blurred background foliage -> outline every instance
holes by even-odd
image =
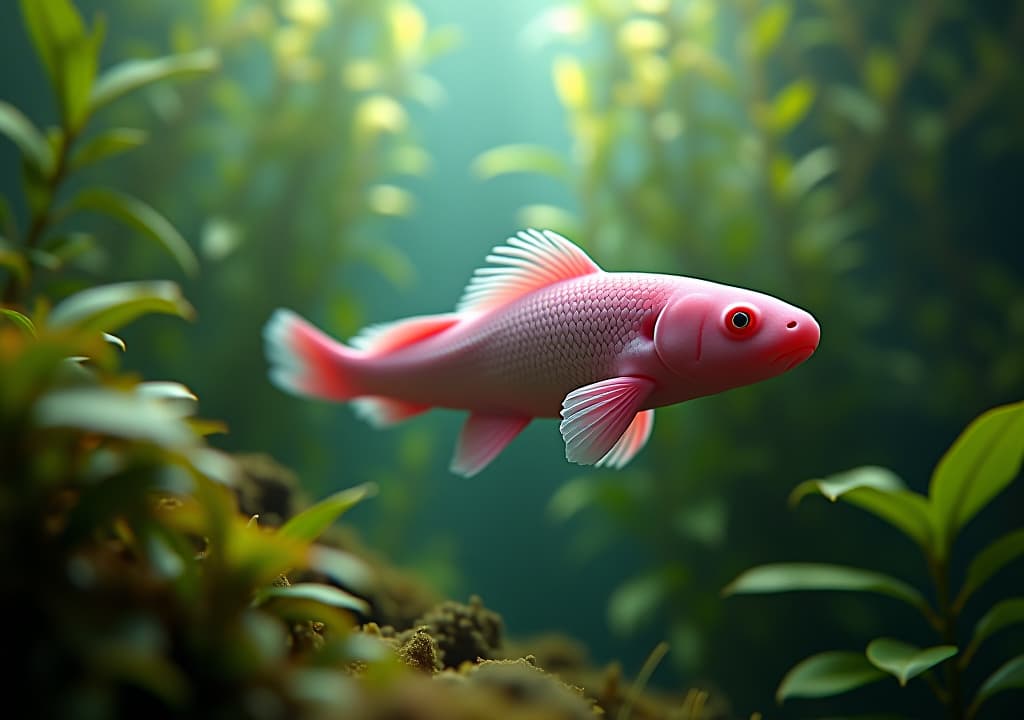
[[[498,4],[433,0],[224,0],[136,3],[125,0],[79,0],[84,17],[106,17],[105,60],[214,50],[220,67],[181,84],[161,84],[102,111],[109,125],[147,128],[148,142],[95,170],[108,185],[127,189],[171,219],[198,257],[199,273],[181,283],[199,318],[190,326],[157,319],[125,331],[127,365],[148,377],[181,379],[203,399],[204,414],[226,420],[231,433],[210,439],[227,450],[266,450],[297,470],[311,496],[374,479],[382,489],[362,528],[376,548],[430,576],[444,590],[481,592],[521,633],[558,627],[586,639],[597,658],[621,657],[634,669],[661,638],[670,639],[671,673],[711,678],[743,709],[763,707],[784,670],[815,650],[852,643],[909,618],[842,598],[826,605],[820,626],[787,601],[720,600],[719,590],[742,569],[767,560],[853,561],[870,554],[897,576],[914,573],[916,558],[868,518],[820,511],[785,512],[785,497],[794,483],[870,462],[892,468],[919,492],[938,456],[967,421],[988,407],[1024,398],[1024,259],[1018,206],[1024,137],[1024,3],[1019,0],[861,0],[592,0]],[[259,330],[274,306],[292,306],[343,338],[368,322],[448,309],[487,249],[523,224],[550,227],[580,242],[604,268],[691,274],[772,293],[810,310],[822,324],[822,344],[812,361],[779,380],[660,411],[651,446],[623,473],[582,472],[565,464],[553,424],[537,423],[484,475],[466,484],[445,473],[458,419],[441,412],[384,435],[365,428],[344,411],[283,397],[267,384]],[[97,220],[83,229],[119,240],[76,250],[56,275],[37,274],[32,294],[57,298],[96,282],[175,272],[161,255]],[[0,78],[0,95],[32,117],[56,118],[13,2],[1,8],[3,65],[25,69]],[[983,512],[986,525],[1020,524],[1021,490]],[[23,226],[32,213],[7,173],[0,189]],[[15,150],[3,143],[0,163],[14,167]]]

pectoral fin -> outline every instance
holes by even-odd
[[[471,413],[461,431],[450,467],[453,473],[467,477],[472,477],[486,467],[522,430],[531,421],[529,417],[490,415],[479,413]]]
[[[654,409],[649,409],[637,413],[626,430],[608,453],[595,464],[600,467],[606,466],[619,469],[625,466],[646,444],[653,430],[654,416]]]
[[[636,421],[644,401],[654,388],[654,383],[646,378],[634,377],[617,377],[581,387],[569,393],[563,401],[560,430],[566,445],[566,457],[569,461],[586,465],[605,464],[620,468],[641,448],[649,433],[650,419]],[[628,439],[623,436],[635,421],[637,426]],[[623,448],[617,445],[622,437]]]

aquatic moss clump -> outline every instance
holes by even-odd
[[[437,642],[444,667],[456,669],[464,662],[474,663],[481,659],[495,659],[501,649],[504,630],[500,615],[484,607],[481,597],[472,595],[468,604],[451,601],[442,602],[416,621],[416,626],[425,626],[430,634]]]

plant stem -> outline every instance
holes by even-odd
[[[29,250],[35,249],[39,245],[51,223],[53,206],[57,193],[67,174],[70,150],[76,138],[76,134],[66,127],[61,134],[54,169],[46,179],[45,201],[40,209],[33,213],[24,241],[25,248]],[[7,304],[20,304],[22,292],[31,286],[31,260],[27,257],[29,272],[23,284],[12,274],[9,278],[3,294],[3,302]]]
[[[941,559],[933,563],[931,567],[937,593],[941,635],[944,643],[956,646],[956,622],[958,613],[954,605],[949,586],[949,565],[947,560]],[[945,662],[946,688],[944,703],[946,704],[950,720],[962,720],[966,717],[963,702],[961,682],[961,668],[958,662]],[[948,551],[943,555],[948,558]]]

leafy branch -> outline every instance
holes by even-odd
[[[98,111],[130,92],[170,78],[209,72],[219,65],[215,53],[204,51],[147,60],[130,60],[99,72],[99,56],[105,34],[105,23],[98,17],[89,28],[70,0],[20,0],[25,25],[51,85],[59,115],[59,125],[42,130],[12,104],[0,100],[0,132],[17,145],[22,161],[23,188],[28,214],[25,230],[19,230],[5,198],[0,205],[0,266],[8,270],[3,303],[23,306],[32,283],[34,265],[58,270],[72,253],[69,243],[92,245],[92,236],[77,233],[51,238],[52,229],[78,211],[91,209],[133,227],[165,247],[186,273],[194,274],[199,265],[191,248],[163,216],[143,201],[128,195],[100,189],[86,189],[68,204],[59,204],[61,190],[73,176],[92,165],[143,145],[147,136],[141,129],[111,128],[82,141],[88,124]]]
[[[891,675],[902,685],[922,675],[953,720],[973,719],[985,701],[998,693],[1024,687],[1024,654],[1010,659],[979,685],[969,705],[965,705],[962,684],[964,674],[982,643],[999,631],[1024,623],[1024,597],[1005,598],[995,604],[977,621],[970,639],[964,644],[958,630],[965,606],[972,595],[1001,570],[1024,555],[1024,527],[993,542],[972,559],[960,589],[954,593],[949,578],[954,543],[961,529],[1018,476],[1024,457],[1024,402],[994,408],[970,424],[938,463],[932,476],[928,496],[909,491],[898,477],[884,468],[863,467],[823,479],[806,481],[795,488],[790,499],[794,505],[807,495],[818,494],[834,502],[843,501],[867,511],[893,526],[921,548],[932,578],[937,607],[932,607],[921,592],[896,577],[852,567],[790,563],[759,566],[744,572],[723,590],[724,595],[787,592],[802,590],[871,592],[897,598],[917,610],[934,629],[941,644],[922,649],[895,638],[873,639],[863,652],[828,651],[809,657],[792,668],[783,679],[776,694],[779,702],[791,697],[825,697],[842,693]],[[929,672],[942,664],[946,679],[940,684]]]

